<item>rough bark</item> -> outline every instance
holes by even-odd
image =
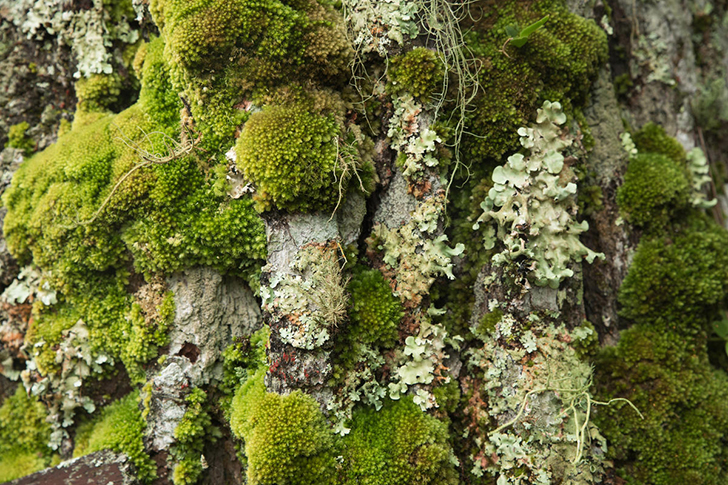
[[[16,448],[0,443],[0,475],[26,465],[28,473],[58,460],[71,460],[10,483],[314,483],[611,484],[724,483],[728,478],[728,323],[723,330],[728,299],[728,176],[728,3],[697,0],[570,0],[339,2],[265,0],[259,4],[206,0],[187,10],[172,0],[0,2],[0,194],[7,193],[0,214],[8,236],[0,245],[0,438],[20,443]],[[125,436],[113,432],[116,406],[132,393],[139,396]],[[663,168],[630,200],[639,163]],[[8,425],[15,418],[36,424],[18,433]],[[88,163],[85,145],[104,155]]]

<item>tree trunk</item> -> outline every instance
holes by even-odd
[[[3,232],[0,251],[0,483],[342,484],[721,484],[728,483],[728,200],[725,194],[728,150],[728,2],[695,0],[396,0],[259,0],[0,0],[0,152]]]

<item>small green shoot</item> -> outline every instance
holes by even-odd
[[[509,43],[519,48],[523,47],[526,43],[530,35],[537,30],[545,25],[549,18],[548,15],[531,24],[523,29],[519,32],[515,26],[510,26],[506,27],[506,32],[509,36],[509,38],[506,42],[506,46]]]

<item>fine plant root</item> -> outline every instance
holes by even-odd
[[[553,392],[557,394],[574,394],[567,401],[568,405],[564,410],[564,414],[569,414],[573,417],[574,421],[576,441],[577,446],[574,458],[571,462],[574,466],[578,465],[583,455],[584,446],[588,439],[587,429],[590,421],[591,411],[593,405],[608,406],[616,402],[626,402],[643,420],[644,417],[637,407],[629,400],[625,398],[615,398],[605,402],[599,401],[592,399],[588,391],[592,384],[590,380],[586,385],[579,389],[561,388],[554,386],[547,386],[529,391],[525,395],[514,418],[488,433],[491,435],[497,433],[518,423],[523,416],[529,400],[530,396],[546,392]],[[583,423],[579,424],[579,413],[576,407],[583,407],[585,415]]]
[[[127,179],[138,170],[154,165],[163,165],[192,153],[198,146],[201,140],[201,135],[194,133],[190,128],[183,126],[184,131],[181,143],[162,132],[157,131],[148,133],[140,128],[143,135],[141,142],[136,142],[123,133],[120,128],[116,125],[119,135],[116,139],[121,141],[126,146],[137,153],[142,162],[135,165],[120,177],[99,207],[89,219],[82,221],[78,221],[63,228],[74,229],[78,227],[93,224],[108,205],[118,190]],[[161,143],[164,148],[160,151],[156,151],[156,146],[151,137],[155,135],[161,136]],[[150,150],[143,148],[142,143],[146,143]]]

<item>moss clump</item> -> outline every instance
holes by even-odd
[[[424,413],[408,397],[398,401],[388,401],[380,411],[369,408],[362,408],[355,411],[350,433],[342,440],[342,453],[344,461],[341,470],[344,484],[376,485],[455,484],[459,482],[451,461],[451,451],[448,441],[447,425]]]
[[[596,420],[600,430],[609,439],[609,456],[630,484],[671,485],[677,483],[692,483],[704,485],[716,485],[728,483],[728,380],[725,373],[711,368],[704,347],[687,342],[680,335],[638,325],[622,333],[618,347],[605,349],[596,361],[598,399],[627,398],[645,415],[643,420],[625,403],[616,403],[598,409]]]
[[[664,155],[656,153],[640,153],[630,161],[627,172],[624,177],[624,183],[618,191],[617,200],[622,215],[631,223],[638,226],[648,226],[659,229],[668,223],[677,212],[689,206],[690,200],[690,185],[683,167],[678,166],[673,160]]]
[[[467,44],[483,63],[479,73],[480,91],[468,120],[468,131],[478,136],[464,139],[464,148],[472,161],[487,158],[499,158],[506,152],[518,147],[517,128],[528,125],[537,107],[545,100],[561,102],[567,110],[584,102],[593,79],[607,58],[608,51],[605,33],[594,22],[570,13],[561,0],[543,0],[532,2],[510,0],[501,2],[484,2],[483,15],[466,35]],[[549,19],[543,27],[530,35],[526,44],[519,48],[505,43],[509,38],[507,27],[515,27],[517,31],[545,17]]]
[[[139,382],[144,381],[145,375],[142,364],[157,356],[158,348],[167,343],[167,330],[174,320],[175,308],[174,296],[172,292],[166,292],[155,311],[156,315],[146,315],[138,302],[132,303],[130,312],[125,306],[123,323],[115,321],[104,328],[114,331],[114,341],[108,341],[103,348],[112,349],[116,347],[132,381]],[[102,319],[102,315],[94,315],[88,320],[97,323]],[[102,337],[96,333],[94,340],[98,342]],[[80,308],[84,308],[83,302],[79,302]],[[120,343],[115,345],[115,341]]]
[[[335,463],[333,451],[333,434],[328,427],[315,400],[297,390],[286,396],[266,392],[264,383],[265,369],[261,369],[237,391],[232,405],[231,428],[235,435],[245,440],[245,454],[248,460],[247,477],[249,485],[283,485],[287,484],[308,485],[332,483]]]
[[[396,57],[390,61],[388,73],[390,84],[389,89],[394,93],[406,92],[427,102],[434,94],[444,90],[444,71],[442,62],[434,51],[424,48],[416,48]]]
[[[276,0],[249,1],[245,0],[152,0],[150,10],[167,40],[166,57],[172,67],[175,86],[190,102],[192,113],[202,130],[207,145],[214,148],[231,146],[236,128],[245,117],[245,112],[235,106],[280,84],[289,83],[291,79],[327,83],[341,83],[352,51],[344,35],[341,19],[328,3],[311,0],[299,0],[295,2]]]
[[[35,143],[26,133],[30,127],[27,122],[21,122],[21,123],[11,126],[8,132],[8,140],[6,144],[6,147],[14,148],[22,151],[26,155],[31,154],[35,149]]]
[[[503,318],[504,314],[498,307],[492,311],[485,313],[481,318],[478,328],[476,330],[476,335],[483,340],[489,338],[492,333],[496,328],[496,326]]]
[[[709,320],[724,301],[728,292],[728,232],[703,217],[695,216],[688,227],[677,233],[643,239],[640,243],[631,266],[620,290],[619,301],[622,305],[622,315],[637,322],[645,324],[655,324],[673,329],[700,329],[706,326]]]
[[[9,481],[45,468],[51,464],[51,451],[47,444],[50,439],[51,430],[50,424],[46,422],[46,408],[42,403],[27,394],[24,387],[20,385],[12,396],[5,399],[0,410],[0,482]]]
[[[686,161],[686,154],[681,144],[674,138],[667,135],[662,126],[650,122],[645,125],[633,136],[633,140],[637,148],[640,152],[646,152],[662,154],[675,162],[679,168],[684,168]]]
[[[270,329],[267,325],[262,327],[248,338],[241,338],[223,351],[223,378],[218,387],[224,395],[221,401],[221,406],[227,419],[230,420],[231,402],[235,391],[250,377],[254,375],[257,370],[265,366],[267,362],[266,348],[270,335]]]
[[[343,42],[338,42],[324,31],[335,27],[333,13],[314,0],[290,2],[275,0],[264,0],[253,2],[242,0],[227,1],[215,0],[165,0],[150,2],[158,24],[168,36],[168,53],[171,62],[187,68],[215,68],[229,61],[230,52],[236,48],[243,48],[251,63],[257,63],[260,76],[269,75],[281,79],[288,75],[312,69],[324,73],[334,74],[345,68],[347,48]]]
[[[173,478],[174,485],[190,485],[195,483],[204,469],[200,459],[204,449],[205,440],[208,436],[214,440],[216,430],[219,437],[219,430],[211,426],[211,418],[207,408],[207,395],[201,388],[195,388],[185,399],[187,406],[184,416],[174,431],[175,443],[172,448],[171,453],[176,463],[174,467]]]
[[[77,431],[73,456],[77,457],[105,449],[125,453],[136,466],[138,475],[141,480],[147,483],[156,477],[156,466],[145,450],[143,442],[145,423],[138,405],[139,401],[138,392],[133,392],[125,397],[103,408],[95,419],[81,425]]]
[[[273,106],[254,114],[245,125],[237,144],[237,164],[243,171],[246,177],[257,185],[256,200],[261,211],[276,208],[289,211],[331,210],[338,201],[342,172],[343,168],[339,165],[336,138],[340,131],[333,117],[310,112],[301,104]]]
[[[255,214],[250,199],[232,200],[215,192],[215,179],[204,172],[204,161],[193,154],[136,170],[119,185],[119,181],[148,157],[165,150],[162,138],[146,138],[144,133],[159,132],[179,140],[179,101],[172,90],[162,56],[163,43],[157,39],[145,48],[140,101],[118,115],[100,114],[89,116],[48,149],[27,161],[18,171],[4,197],[8,211],[4,228],[10,249],[22,262],[30,260],[50,274],[55,288],[69,294],[93,272],[115,272],[128,266],[131,254],[138,272],[169,272],[193,265],[210,265],[222,271],[247,272],[263,257],[265,244],[262,225]]]
[[[404,314],[400,301],[392,293],[392,289],[378,270],[360,270],[352,279],[348,287],[352,302],[349,311],[351,322],[350,332],[351,338],[360,340],[366,344],[375,344],[387,348],[392,347],[397,339],[399,323]]]
[[[117,74],[95,74],[87,78],[82,78],[76,82],[76,93],[78,100],[77,108],[79,112],[77,115],[81,113],[102,112],[110,110],[112,105],[116,103],[121,93],[122,83],[120,76]]]

